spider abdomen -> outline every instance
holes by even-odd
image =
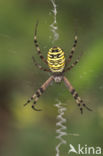
[[[64,53],[62,49],[58,47],[52,47],[54,48],[50,48],[48,52],[47,59],[48,65],[50,69],[53,73],[56,72],[54,73],[62,72],[65,66],[65,60]]]

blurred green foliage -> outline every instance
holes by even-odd
[[[33,42],[34,28],[36,21],[39,20],[38,39],[44,56],[46,57],[49,48],[54,46],[50,37],[52,33],[50,30],[50,25],[53,21],[53,16],[51,12],[53,8],[49,0],[8,0],[10,1],[0,0],[0,97],[0,120],[1,124],[0,129],[0,156],[32,156],[34,155],[39,156],[43,155],[47,156],[51,156],[55,155],[55,146],[57,142],[55,138],[56,132],[55,133],[56,125],[55,127],[57,110],[54,106],[58,99],[67,105],[67,110],[65,115],[67,119],[67,133],[77,133],[81,135],[79,137],[69,136],[66,137],[67,143],[67,147],[66,145],[61,148],[61,153],[63,156],[67,156],[68,146],[71,142],[73,145],[82,144],[86,144],[96,146],[102,146],[103,142],[103,133],[102,135],[103,127],[103,105],[102,107],[103,99],[103,46],[103,1],[89,0],[85,1],[79,0],[76,1],[72,0],[56,0],[58,15],[57,13],[58,32],[60,36],[59,40],[54,43],[64,49],[66,57],[68,56],[74,40],[75,31],[78,35],[78,46],[75,53],[74,60],[83,52],[80,62],[71,72],[66,74],[67,77],[76,89],[87,105],[93,109],[93,112],[91,113],[84,109],[84,115],[81,116],[73,98],[68,92],[63,83],[60,85],[54,84],[47,89],[47,90],[39,100],[38,105],[43,108],[43,112],[34,112],[29,104],[26,108],[22,107],[25,102],[40,86],[49,76],[47,73],[40,71],[34,65],[31,58],[33,54],[38,62],[45,66],[37,55]]]

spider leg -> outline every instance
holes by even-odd
[[[33,102],[32,108],[37,111],[41,111],[41,109],[39,109],[35,108],[35,105],[39,98],[50,84],[53,80],[53,76],[49,77],[49,78],[36,92],[24,105],[25,106],[28,104],[34,99],[34,104]]]
[[[48,69],[44,68],[39,64],[37,63],[33,55],[32,58],[33,62],[40,70],[48,72],[52,72]]]
[[[75,34],[74,42],[73,46],[70,52],[69,56],[67,60],[67,62],[70,62],[72,58],[75,51],[75,50],[77,43],[77,36]]]
[[[63,77],[64,82],[67,88],[68,88],[70,92],[73,96],[76,101],[76,102],[80,109],[82,115],[83,113],[83,108],[84,106],[87,110],[92,111],[91,109],[86,106],[86,104],[84,104],[83,99],[82,101],[78,94],[72,86],[66,77]]]
[[[37,35],[37,33],[38,21],[36,24],[34,36],[34,43],[38,54],[43,61],[47,64],[47,62],[43,55],[42,54],[38,43],[36,35]]]
[[[65,69],[64,68],[64,72],[70,71],[80,60],[80,57],[78,57],[77,60],[68,67]]]

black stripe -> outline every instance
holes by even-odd
[[[42,60],[44,58],[41,54],[40,57]]]
[[[34,101],[34,104],[36,104],[36,101]],[[31,107],[34,108],[34,107],[35,106]]]
[[[36,93],[37,97],[40,97],[40,93],[37,91]]]
[[[38,53],[40,54],[41,53],[39,49]]]
[[[83,102],[83,106],[86,107],[86,106]]]
[[[79,108],[80,107],[80,103],[78,103]]]
[[[80,100],[80,103],[84,102],[82,101],[84,100]]]
[[[59,58],[61,54],[57,54],[57,58]]]
[[[33,100],[33,97],[31,97],[31,100]]]
[[[45,71],[50,71],[47,69],[42,69]]]
[[[78,98],[78,94],[76,93],[74,97],[76,100]]]
[[[77,61],[75,61],[74,64],[75,65],[79,62]]]
[[[43,88],[39,88],[40,92],[43,93],[43,91],[44,93]]]
[[[74,44],[73,47],[76,47],[76,44]]]
[[[27,103],[30,103],[31,100],[28,100]]]
[[[37,43],[37,40],[34,40],[34,43]]]
[[[72,58],[72,55],[70,55],[69,58]]]
[[[54,58],[56,56],[51,54],[51,56],[50,54],[51,58]]]
[[[83,108],[80,108],[81,114],[83,114]]]
[[[32,104],[32,109],[35,110],[36,110],[34,106]]]
[[[76,40],[73,42],[77,43],[77,40]]]
[[[74,51],[74,50],[72,50],[71,52],[73,55]]]
[[[33,104],[31,107],[34,109],[34,108]]]
[[[47,69],[44,69],[42,70],[47,71]]]
[[[33,110],[34,108],[34,106],[32,105]]]
[[[74,88],[71,92],[72,96],[74,94],[75,90]]]
[[[39,47],[37,43],[35,44],[37,48],[38,47]]]

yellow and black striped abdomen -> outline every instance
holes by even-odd
[[[65,64],[65,60],[64,53],[62,49],[58,47],[53,47],[55,48],[50,48],[48,52],[47,59],[48,65],[51,71],[54,72],[59,73],[57,72],[62,72],[64,68]]]

